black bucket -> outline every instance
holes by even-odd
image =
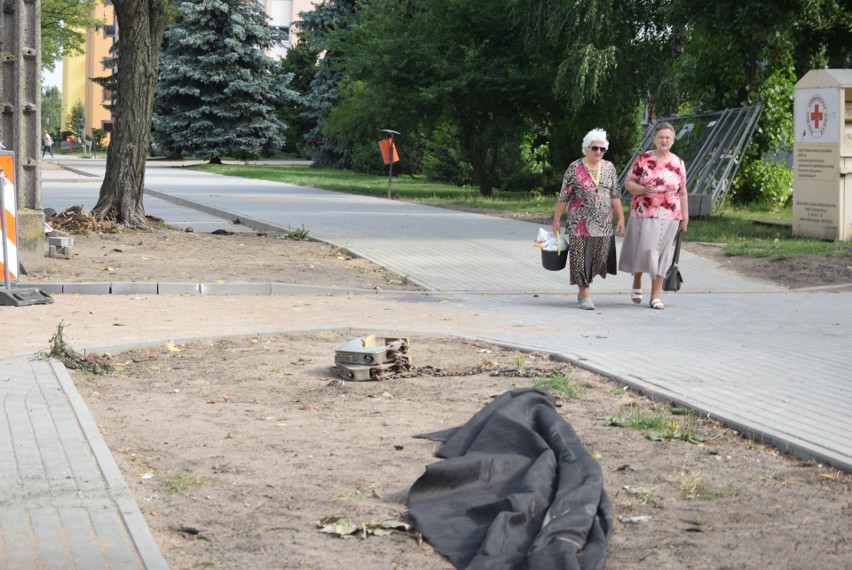
[[[542,264],[545,269],[552,271],[559,271],[565,269],[568,258],[568,248],[563,248],[560,252],[541,249]]]

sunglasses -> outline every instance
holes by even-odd
[[[602,152],[606,152],[607,151],[607,147],[593,146],[588,147],[593,151],[598,152],[598,151]]]

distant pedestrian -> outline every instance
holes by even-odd
[[[52,159],[54,155],[52,151],[53,140],[47,130],[43,130],[43,148],[42,159],[46,155],[44,154],[49,153]]]

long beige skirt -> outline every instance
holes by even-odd
[[[638,273],[647,273],[652,276],[664,276],[670,264],[673,251],[673,245],[679,226],[679,220],[660,220],[652,218],[635,218],[631,217],[628,222],[622,246],[618,269],[620,271],[633,274]]]

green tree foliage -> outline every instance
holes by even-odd
[[[74,133],[75,136],[79,135],[81,131],[85,126],[85,110],[82,101],[78,100],[72,106],[65,125],[66,129]]]
[[[738,172],[729,195],[730,201],[742,203],[761,203],[768,206],[785,205],[792,196],[792,188],[793,176],[785,158],[786,153],[792,149],[793,139],[793,122],[792,103],[796,78],[792,64],[788,61],[787,66],[779,65],[762,83],[751,90],[746,104],[762,103],[764,107],[758,128],[744,156],[742,167]]]
[[[347,166],[358,172],[378,173],[387,171],[387,167],[383,164],[377,141],[387,136],[379,131],[385,127],[397,131],[402,128],[386,114],[384,105],[378,103],[374,97],[375,93],[367,83],[355,80],[349,80],[340,84],[338,89],[340,94],[337,105],[330,110],[322,125],[322,132],[325,141],[331,141],[341,154],[345,153]],[[411,159],[411,142],[408,136],[395,138],[396,149],[405,162],[395,164],[394,172],[401,174],[406,171]],[[402,140],[404,152],[400,152],[400,140]],[[321,145],[327,147],[328,143]]]
[[[102,61],[103,67],[109,70],[108,74],[103,76],[90,78],[90,80],[111,93],[111,97],[110,101],[103,104],[104,108],[112,112],[117,104],[118,94],[118,76],[116,72],[118,61],[118,55],[120,42],[117,38],[110,47],[109,51],[110,55]]]
[[[684,41],[666,80],[671,89],[660,89],[657,99],[663,112],[667,114],[680,110],[707,111],[760,103],[765,105],[756,134],[743,160],[743,166],[734,185],[732,198],[738,201],[785,202],[791,191],[786,164],[773,164],[770,156],[790,150],[792,146],[793,89],[796,82],[811,68],[830,64],[845,67],[852,65],[852,8],[836,0],[767,0],[699,2],[673,0],[668,15],[670,25],[683,31]]]
[[[41,14],[42,66],[53,70],[56,63],[61,60],[64,55],[82,53],[85,41],[85,35],[87,31],[102,23],[94,15],[95,8],[99,4],[98,0],[41,0]]]
[[[802,0],[800,9],[791,23],[791,27],[794,44],[794,65],[799,77],[810,69],[823,68],[852,69],[852,5],[846,0]]]
[[[268,25],[266,13],[259,3],[240,0],[197,0],[182,2],[180,15],[166,31],[154,112],[153,133],[162,146],[164,154],[171,156],[191,155],[216,162],[226,155],[246,159],[276,152],[282,146],[284,126],[276,115],[276,109],[287,101],[296,98],[296,94],[287,88],[291,76],[282,74],[279,62],[265,53],[285,39],[278,30]]]
[[[674,38],[673,32],[665,23],[664,15],[670,0],[634,0],[619,2],[612,0],[587,0],[581,3],[568,0],[519,0],[517,14],[523,23],[526,49],[536,54],[538,61],[554,70],[548,85],[569,112],[576,112],[588,103],[610,98],[618,93],[611,90],[615,86],[613,80],[617,79],[622,90],[627,89],[633,98],[644,98],[644,90],[664,72],[668,64],[667,56]]]
[[[673,92],[659,93],[657,100],[663,112],[669,114],[685,101],[696,112],[712,111],[746,104],[750,90],[759,85],[790,53],[792,47],[787,29],[795,14],[800,0],[754,0],[747,2],[728,0],[695,3],[688,0],[674,0],[669,16],[671,23],[687,31],[687,39],[677,59],[672,62],[676,88]]]
[[[97,150],[104,148],[104,140],[106,139],[107,133],[105,130],[97,128],[93,128],[92,133],[93,149]]]
[[[297,44],[287,51],[286,57],[281,63],[283,73],[293,76],[288,86],[299,96],[286,101],[278,110],[278,116],[285,125],[285,136],[284,151],[295,153],[305,157],[311,157],[311,146],[306,143],[305,136],[315,125],[304,116],[307,111],[303,95],[310,91],[311,82],[316,74],[319,53],[301,37]]]
[[[560,179],[562,169],[579,155],[582,138],[588,130],[598,127],[607,131],[611,146],[606,158],[622,168],[632,154],[641,135],[641,112],[649,92],[654,90],[671,65],[671,53],[678,40],[676,30],[666,24],[665,16],[670,0],[633,0],[621,2],[610,0],[588,0],[581,3],[565,0],[519,0],[518,16],[524,24],[525,49],[532,53],[540,66],[552,71],[543,86],[547,99],[551,159]]]
[[[513,13],[517,3],[513,0],[424,0],[420,2],[399,2],[391,0],[379,0],[365,5],[350,33],[336,36],[343,53],[344,68],[352,79],[363,81],[368,87],[358,95],[368,98],[374,113],[371,119],[376,123],[377,114],[403,133],[432,132],[440,125],[450,123],[456,128],[458,149],[472,170],[472,176],[482,195],[489,196],[500,179],[501,167],[519,146],[525,132],[542,111],[539,98],[544,72],[523,48],[521,28]]]
[[[610,0],[590,0],[581,4],[568,0],[421,0],[417,2],[376,1],[365,4],[352,28],[332,34],[346,80],[323,131],[354,146],[352,164],[358,166],[358,141],[374,142],[379,128],[388,127],[403,132],[402,148],[409,144],[425,171],[446,180],[473,181],[485,196],[496,186],[524,189],[545,185],[544,179],[560,180],[562,168],[579,156],[582,137],[590,128],[604,127],[610,135],[610,158],[623,163],[631,155],[641,133],[639,117],[647,93],[667,71],[675,36],[662,20],[666,0],[615,3]]]
[[[356,0],[324,0],[315,6],[315,10],[300,13],[301,20],[298,25],[301,30],[301,36],[312,53],[322,54],[310,83],[310,89],[303,96],[304,111],[301,115],[306,131],[303,136],[315,165],[321,167],[334,167],[343,168],[351,166],[352,148],[346,142],[324,133],[325,122],[339,99],[339,86],[345,75],[335,69],[336,61],[340,54],[340,46],[333,44],[331,38],[334,32],[348,31],[355,19]]]
[[[42,90],[41,108],[41,112],[43,128],[49,131],[54,140],[59,140],[62,128],[61,121],[61,93],[57,87],[52,86]]]
[[[322,150],[316,155],[326,163],[375,170],[379,156],[375,143],[384,127],[404,133],[398,140],[404,158],[412,156],[408,170],[421,169],[432,176],[461,183],[473,181],[486,196],[494,186],[528,188],[544,176],[557,183],[565,166],[580,155],[581,137],[594,126],[606,129],[611,142],[607,158],[623,169],[641,137],[645,107],[658,116],[761,103],[766,107],[733,193],[749,201],[768,192],[769,202],[782,202],[789,193],[788,177],[769,158],[790,147],[793,85],[808,69],[827,65],[844,68],[852,66],[852,12],[844,0],[767,0],[699,2],[692,0],[457,0],[373,0],[359,4],[358,11],[334,11],[341,3],[328,0],[308,26],[309,42],[329,56],[320,64],[308,97],[307,118],[316,126],[307,137]]]

